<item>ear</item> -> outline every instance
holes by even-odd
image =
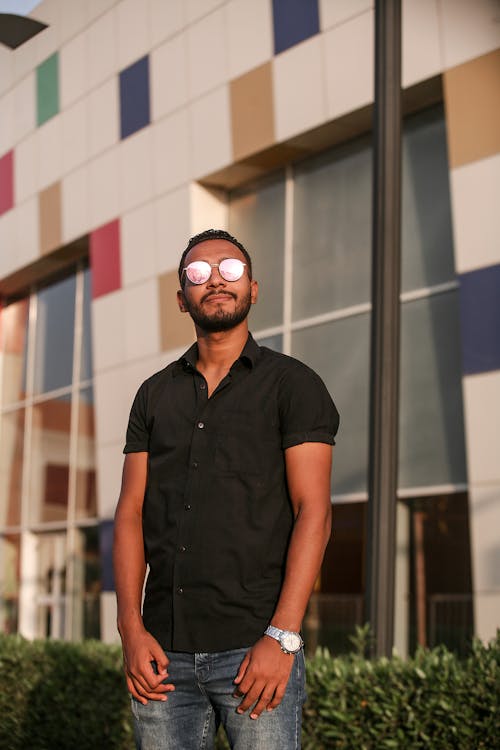
[[[177,293],[177,300],[180,311],[183,313],[187,312],[187,307],[186,307],[184,294],[182,290],[178,290]]]
[[[251,303],[254,304],[257,302],[258,294],[258,282],[252,279],[251,284]]]

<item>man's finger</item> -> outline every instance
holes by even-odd
[[[250,714],[250,719],[257,719],[263,711],[268,705],[272,699],[274,694],[274,687],[267,685],[265,689],[262,693],[259,700]]]
[[[281,702],[284,696],[286,689],[286,684],[280,683],[276,689],[274,695],[272,699],[267,707],[267,710],[272,710],[278,706]]]
[[[239,684],[243,678],[246,672],[250,659],[250,658],[249,654],[246,654],[240,666],[236,677],[234,680],[234,684]]]
[[[256,703],[260,696],[264,687],[264,683],[254,683],[251,687],[246,693],[243,699],[240,703],[237,709],[237,713],[243,713],[246,711]]]

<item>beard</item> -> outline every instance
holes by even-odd
[[[220,305],[212,313],[206,313],[202,308],[202,304],[210,295],[206,295],[203,299],[200,305],[189,302],[186,296],[184,298],[184,304],[192,319],[195,325],[206,333],[216,333],[230,330],[238,325],[246,319],[251,307],[251,294],[250,290],[245,297],[241,298],[232,312],[224,311]]]

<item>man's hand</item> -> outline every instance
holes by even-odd
[[[167,700],[166,693],[175,690],[174,684],[162,684],[168,675],[167,669],[169,661],[164,651],[154,637],[142,627],[122,637],[124,661],[124,668],[126,677],[127,687],[132,696],[145,705],[149,699],[163,701]]]
[[[247,653],[242,662],[234,682],[238,686],[235,692],[235,696],[245,696],[236,711],[241,714],[254,706],[249,718],[257,719],[264,709],[270,711],[278,706],[283,698],[294,661],[294,656],[283,652],[278,642],[274,639],[264,635]]]

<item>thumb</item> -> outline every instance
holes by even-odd
[[[166,654],[159,644],[155,644],[151,649],[151,656],[156,662],[158,670],[158,674],[162,675],[167,673],[167,667],[169,663],[169,660]]]

